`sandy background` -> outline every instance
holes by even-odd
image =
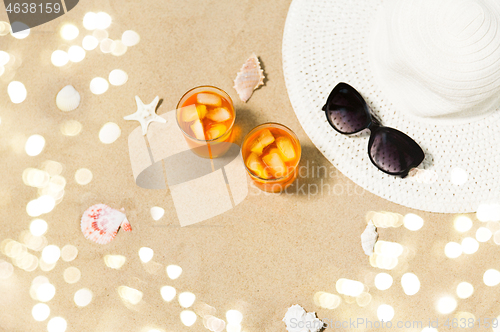
[[[52,270],[27,272],[15,267],[13,275],[0,281],[0,331],[47,331],[47,321],[37,323],[30,313],[36,302],[29,294],[30,283],[37,275],[45,275],[56,288],[56,296],[47,303],[51,309],[50,317],[60,316],[68,321],[67,331],[147,331],[154,328],[164,331],[205,330],[200,316],[193,327],[185,327],[178,318],[182,309],[176,299],[167,304],[160,295],[160,287],[167,285],[196,294],[196,303],[206,303],[215,308],[217,317],[224,318],[227,310],[236,309],[243,313],[242,332],[284,331],[283,316],[289,306],[298,303],[321,318],[342,320],[352,318],[377,319],[377,306],[387,303],[395,308],[394,320],[427,321],[439,317],[442,323],[455,315],[440,315],[435,304],[441,296],[450,295],[458,299],[457,312],[470,312],[478,319],[500,316],[499,287],[487,287],[483,281],[483,273],[490,268],[499,269],[498,248],[492,241],[481,245],[476,253],[449,260],[444,254],[444,245],[450,241],[460,242],[483,224],[471,215],[475,225],[463,235],[453,228],[454,215],[424,213],[393,204],[364,191],[335,170],[315,148],[299,125],[289,101],[282,73],[281,46],[283,29],[290,1],[154,1],[148,2],[84,0],[67,15],[34,29],[25,40],[17,40],[10,36],[0,37],[0,49],[13,54],[23,62],[15,71],[0,77],[0,241],[8,238],[20,241],[21,232],[28,230],[32,218],[26,214],[26,204],[37,197],[37,190],[22,183],[23,170],[30,167],[39,168],[49,159],[65,166],[61,174],[67,181],[64,198],[51,213],[40,216],[48,222],[47,241],[60,247],[70,243],[79,249],[78,257],[72,262],[59,261]],[[237,114],[237,143],[253,127],[264,122],[273,121],[285,124],[298,135],[303,147],[302,164],[311,171],[298,182],[306,192],[267,196],[252,187],[245,201],[226,213],[196,225],[180,228],[169,190],[144,190],[135,185],[129,161],[127,136],[138,124],[123,120],[123,116],[136,112],[135,94],[148,104],[157,94],[164,99],[158,114],[173,110],[183,93],[194,86],[210,83],[223,89],[233,98]],[[78,44],[88,32],[82,27],[82,17],[89,11],[106,11],[114,20],[108,31],[111,39],[119,39],[123,31],[131,29],[140,33],[141,41],[121,57],[90,50],[82,62],[58,68],[49,63],[51,54],[56,49]],[[400,242],[406,249],[406,254],[396,269],[387,271],[372,267],[361,249],[359,237],[366,225],[365,216],[369,211],[389,211],[401,214],[416,213],[424,219],[424,226],[416,233],[405,228],[378,229],[382,240]],[[80,218],[85,209],[94,203],[104,203],[116,208],[124,207],[133,229],[132,233],[120,232],[112,243],[102,246],[86,240],[80,230]],[[340,278],[354,279],[366,284],[373,299],[366,308],[344,301],[336,310],[321,309],[312,301],[315,292],[324,291],[336,294],[335,283]],[[253,51],[260,57],[267,77],[266,85],[254,93],[247,105],[240,102],[232,85],[238,69]],[[128,73],[129,81],[122,87],[111,86],[104,95],[94,96],[89,89],[90,80],[97,76],[105,77],[116,67]],[[64,114],[55,107],[55,95],[66,84],[72,84],[83,96],[78,110]],[[12,79],[24,82],[29,96],[21,105],[10,103],[6,87]],[[116,122],[123,132],[118,140],[108,145],[99,142],[99,130],[107,122]],[[400,280],[404,272],[413,272],[419,277],[422,289],[414,296],[404,295]],[[31,158],[24,151],[25,139],[34,134],[42,135],[46,141],[44,152]],[[129,286],[144,293],[138,305],[125,305],[117,291],[118,286]],[[376,290],[372,280],[378,272],[387,272],[394,277],[394,285],[386,291]],[[61,134],[60,127],[66,120],[78,120],[84,127],[79,135],[70,138]],[[74,292],[88,287],[94,294],[92,303],[79,309],[73,301]],[[81,29],[78,39],[64,42],[59,35],[60,26],[69,22]],[[108,254],[121,254],[128,259],[120,270],[109,269],[102,258]],[[459,300],[454,290],[461,281],[470,282],[476,290],[468,300]],[[79,282],[70,285],[63,280],[64,269],[76,266],[83,273]],[[83,186],[76,183],[74,176],[79,168],[89,168],[93,174],[93,181]],[[183,272],[179,279],[169,280],[164,268],[171,264],[181,265]],[[139,258],[138,251],[142,246],[154,249],[153,261],[144,265]],[[149,210],[154,206],[165,208],[165,215],[158,221],[153,220]],[[328,166],[328,176],[311,175],[317,166]],[[332,189],[316,195],[312,184]],[[2,253],[0,260],[11,261]],[[7,20],[2,9],[0,20]],[[29,251],[39,258],[41,252]]]

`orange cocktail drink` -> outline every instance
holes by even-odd
[[[254,128],[244,139],[241,151],[245,166],[248,173],[257,187],[265,191],[272,192],[280,192],[293,182],[297,176],[297,167],[299,163],[301,155],[301,147],[298,139],[294,133],[287,127],[276,123],[265,123]]]
[[[235,120],[235,112],[231,98],[223,90],[210,86],[201,86],[192,89],[185,93],[177,105],[177,122],[191,150],[198,155],[205,158],[216,158],[221,156],[230,148],[232,141],[232,131]]]

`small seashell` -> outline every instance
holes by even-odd
[[[369,256],[373,254],[374,250],[375,243],[377,242],[378,238],[378,234],[376,230],[376,227],[371,223],[369,223],[364,231],[361,236],[361,241],[362,247],[365,253],[365,254]]]
[[[100,244],[106,244],[113,240],[115,237],[119,228],[121,227],[128,232],[132,231],[131,226],[123,212],[114,209],[104,204],[96,204],[87,209],[83,214],[81,221],[81,229],[85,237],[86,238]]]
[[[59,109],[64,112],[68,112],[74,110],[79,106],[81,99],[80,95],[76,89],[71,85],[67,85],[58,92],[56,99],[56,104]]]
[[[265,77],[259,61],[256,55],[252,54],[246,61],[240,70],[234,82],[235,83],[234,87],[236,90],[241,100],[245,102],[250,98],[254,90],[265,83],[263,81]]]
[[[287,311],[282,321],[285,322],[287,331],[292,332],[315,332],[319,331],[323,328],[324,324],[321,320],[317,318],[315,312],[311,312],[307,313],[300,305],[296,304],[291,306]]]

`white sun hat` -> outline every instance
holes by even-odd
[[[304,129],[318,149],[346,176],[370,192],[404,206],[432,212],[459,213],[476,211],[480,205],[500,202],[500,1],[491,0],[294,0],[289,10],[283,38],[283,66],[288,93],[295,112]],[[382,173],[371,163],[368,154],[368,134],[349,136],[339,134],[328,123],[321,109],[334,86],[340,82],[346,82],[358,90],[384,125],[400,130],[414,139],[424,150],[426,157],[415,177],[399,178]]]

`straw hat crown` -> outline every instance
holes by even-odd
[[[377,13],[378,17],[370,38],[370,65],[374,73],[374,77],[387,94],[393,104],[400,110],[414,116],[437,119],[442,118],[448,121],[478,117],[497,110],[500,105],[500,2],[496,0],[385,0]]]

